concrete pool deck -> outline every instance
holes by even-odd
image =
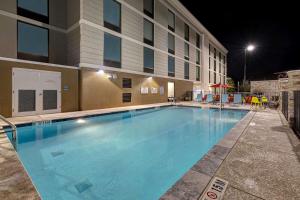
[[[251,111],[216,145],[181,178],[161,199],[167,200],[168,199],[176,200],[193,199],[197,200],[201,195],[213,177],[218,177],[228,181],[229,183],[223,199],[300,199],[300,144],[299,140],[287,125],[285,120],[279,112],[267,109],[269,110],[256,112]],[[11,144],[5,134],[0,134],[0,199],[40,199],[37,193]],[[170,103],[157,104],[87,111],[43,115],[39,116],[11,118],[11,122],[18,124],[57,119],[79,117],[96,114],[148,108],[158,106],[170,105]],[[197,103],[181,103],[181,105],[189,106],[216,107]],[[236,109],[249,109],[249,107],[239,106],[228,107],[225,108]]]

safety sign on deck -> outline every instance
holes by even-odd
[[[211,182],[209,186],[202,195],[202,196],[201,200],[220,200],[222,199],[228,184],[228,182],[224,180],[217,177],[215,177]]]

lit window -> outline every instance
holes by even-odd
[[[121,66],[121,38],[117,37],[107,33],[105,33],[104,36],[104,65],[112,67],[115,67],[120,68]]]
[[[119,32],[121,32],[121,4],[118,2],[114,0],[104,0],[104,25],[105,27],[113,30]]]

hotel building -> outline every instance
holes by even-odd
[[[0,114],[8,117],[106,108],[112,107],[167,102],[169,97],[180,99],[193,92],[210,91],[210,84],[226,82],[226,61],[227,49],[177,0],[7,0],[0,0]]]

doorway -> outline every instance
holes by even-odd
[[[175,93],[175,86],[174,82],[168,82],[168,99],[174,99]]]
[[[61,112],[61,73],[59,72],[46,71],[29,69],[19,68],[13,68],[12,73],[12,116],[24,116],[33,115],[54,113]]]

